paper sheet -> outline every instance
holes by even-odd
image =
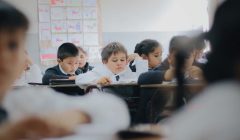
[[[86,20],[85,19],[83,28],[84,32],[98,32],[98,27],[97,20]]]
[[[53,34],[52,37],[52,46],[54,47],[58,47],[64,43],[67,42],[67,34]]]
[[[51,32],[50,23],[39,23],[39,32],[40,34],[39,39],[42,40],[51,40]]]
[[[65,7],[52,7],[51,10],[51,19],[54,20],[63,20],[67,19],[67,11]]]
[[[81,7],[82,5],[82,0],[67,0],[67,6],[77,6]]]
[[[81,7],[68,7],[67,10],[67,18],[70,19],[82,19],[82,11]]]
[[[51,24],[51,29],[52,33],[66,33],[67,31],[67,21],[63,20],[61,21],[52,21]]]
[[[66,0],[51,0],[51,6],[66,6]]]
[[[68,26],[67,24],[68,28],[68,33],[78,33],[82,32],[82,21],[80,20],[70,20],[72,21],[68,21]]]
[[[84,14],[83,12],[84,18],[85,19],[96,19],[97,17],[97,12],[96,8],[84,8]]]
[[[83,34],[69,34],[68,37],[68,42],[70,42],[76,45],[77,46],[83,46]]]
[[[94,6],[92,7],[96,6],[96,0],[85,0],[83,2],[85,7],[86,6]]]
[[[39,5],[38,7],[39,17],[39,21],[42,22],[50,22],[50,7],[47,5]]]

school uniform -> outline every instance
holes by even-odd
[[[60,94],[49,88],[33,87],[27,87],[29,88],[24,88],[12,90],[7,93],[2,102],[2,106],[8,111],[8,118],[10,122],[25,118],[32,115],[41,117],[52,113],[65,112],[71,110],[79,110],[84,112],[88,114],[91,119],[91,123],[82,126],[80,123],[81,130],[79,134],[86,132],[89,134],[93,134],[95,133],[102,132],[101,130],[97,130],[92,132],[90,128],[94,128],[109,129],[105,132],[108,134],[113,134],[120,130],[125,129],[130,125],[130,119],[127,107],[124,101],[112,95],[106,94],[102,94],[98,92],[94,92],[90,94],[83,96],[69,96],[62,94]],[[117,116],[122,119],[116,119],[116,115]],[[117,110],[117,112],[113,112],[112,110]]]
[[[79,68],[81,67],[78,68],[83,72],[81,73],[85,73],[92,70],[94,67],[93,66],[89,66],[91,65],[87,62],[83,68]]]
[[[72,75],[71,75],[65,72],[64,71],[61,67],[62,66],[59,65],[55,66],[51,68],[47,69],[42,79],[42,83],[45,85],[48,85],[50,81],[50,79],[68,79],[70,75],[71,76],[74,76]],[[79,69],[77,69],[75,73],[75,75],[80,75],[78,74],[84,73]]]
[[[21,86],[28,85],[28,83],[42,83],[42,78],[43,76],[41,71],[38,65],[34,64],[30,66],[29,65],[29,69],[24,71],[20,77],[14,82],[14,86]]]
[[[125,82],[123,83],[133,82],[137,82],[138,76],[142,73],[148,70],[144,69],[137,69],[137,71],[136,72],[132,72],[132,70],[128,67],[126,65],[126,69],[123,72],[116,74],[113,73],[103,64],[96,67],[91,71],[88,71],[87,73],[79,75],[76,78],[76,84],[96,84],[99,79],[103,77],[109,77],[111,79],[112,83],[120,83]],[[142,63],[137,63],[140,64]]]

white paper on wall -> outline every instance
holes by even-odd
[[[39,38],[41,40],[51,40],[51,30],[50,23],[39,23],[39,35],[40,33]]]
[[[50,0],[51,4],[51,6],[66,6],[66,1],[68,0]]]
[[[51,10],[51,19],[54,20],[63,20],[67,19],[67,12],[65,7],[52,7]]]
[[[52,33],[66,33],[67,31],[67,21],[66,20],[62,20],[60,21],[52,21],[51,24],[51,29]]]
[[[82,0],[67,0],[67,6],[76,6],[81,7],[82,5]]]
[[[39,21],[42,22],[50,22],[50,7],[47,5],[39,5],[38,7],[39,17]]]
[[[96,0],[85,0],[84,1],[83,0],[84,6],[91,6],[95,7],[97,3]]]
[[[70,19],[82,19],[82,11],[81,7],[68,7],[67,10],[67,18]]]
[[[68,42],[70,42],[76,45],[77,46],[83,46],[83,34],[68,34]]]
[[[84,19],[97,19],[97,12],[96,8],[84,8],[84,10],[83,15]]]
[[[82,32],[82,21],[80,20],[72,20],[67,22],[68,30],[69,33],[77,33]]]
[[[98,32],[98,27],[97,20],[84,20],[84,24],[83,28],[84,32]]]
[[[52,37],[52,46],[54,47],[58,47],[64,43],[67,42],[67,34],[53,34]]]

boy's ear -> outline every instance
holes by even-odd
[[[106,60],[102,60],[102,63],[105,64],[108,62]]]
[[[143,54],[140,56],[144,59],[145,59],[149,58],[144,54]]]
[[[58,63],[62,62],[62,60],[58,58],[57,61]]]

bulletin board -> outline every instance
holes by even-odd
[[[65,42],[69,42],[73,43],[77,46],[82,46],[88,53],[90,63],[95,61],[100,60],[100,50],[102,46],[102,35],[99,0],[38,0],[38,6],[39,28],[39,40],[40,54],[41,64],[44,66],[51,66],[57,64],[57,50],[60,45]]]

